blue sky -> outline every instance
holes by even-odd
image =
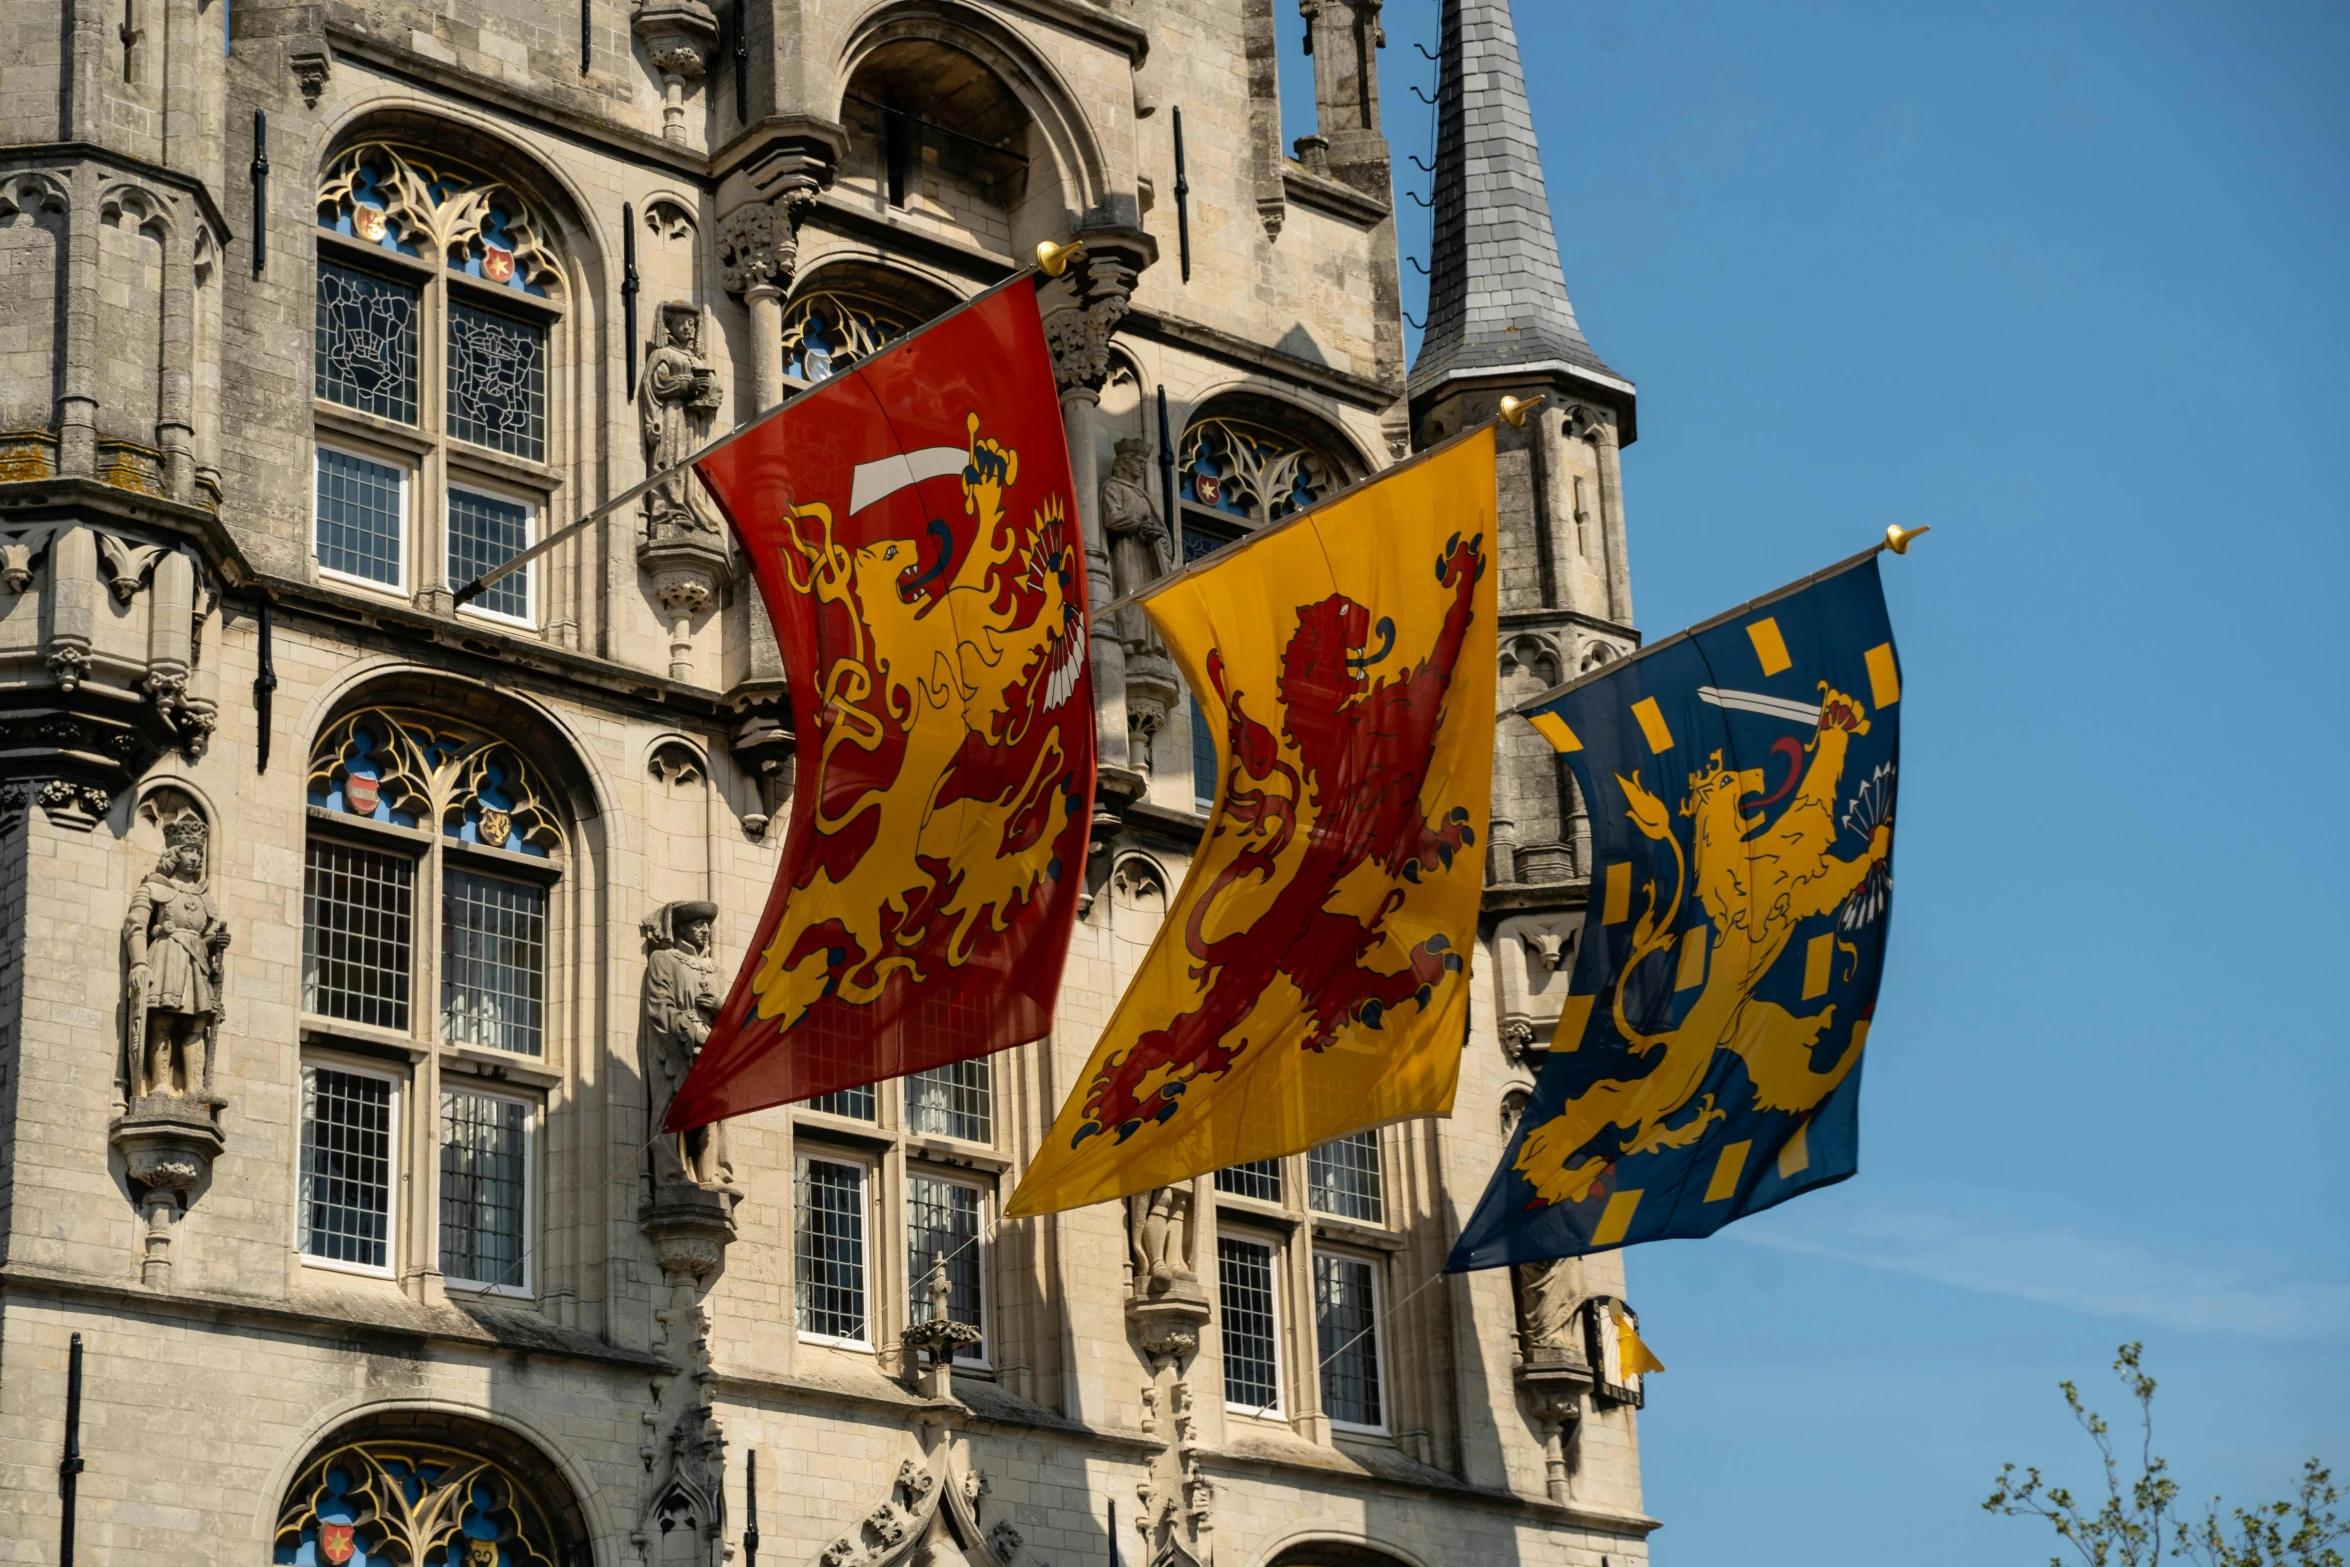
[[[2092,1452],[2065,1418],[2053,1384],[2074,1376],[2110,1414],[2113,1345],[2140,1338],[2161,1382],[2158,1441],[2192,1494],[2281,1495],[2308,1453],[2350,1463],[2350,1157],[2337,1123],[2350,1104],[2342,985],[2350,975],[2350,690],[2350,502],[2350,9],[2296,5],[1572,6],[1518,0],[1518,21],[1570,291],[1594,347],[1641,387],[1642,438],[1625,459],[1638,623],[1654,638],[1848,553],[1896,521],[1936,532],[1885,571],[1905,667],[1905,765],[1894,944],[1867,1068],[1861,1175],[1713,1238],[1636,1249],[1630,1291],[1663,1360],[1641,1431],[1659,1567],[2040,1564],[2058,1542],[1977,1507],[2003,1459],[2091,1482]],[[1427,146],[1435,0],[1389,0],[1382,97],[1400,171]],[[1405,200],[1404,248],[1426,259],[1425,214]],[[1294,43],[1281,56],[1286,88],[1306,80]]]

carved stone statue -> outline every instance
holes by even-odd
[[[648,474],[679,462],[705,442],[711,417],[723,402],[723,390],[716,384],[715,371],[700,351],[701,312],[691,304],[670,301],[660,307],[657,339],[643,366],[639,388],[640,423]],[[691,474],[680,474],[652,491],[645,499],[650,537],[679,531],[719,533],[719,517]]]
[[[1100,485],[1101,516],[1109,544],[1114,592],[1121,597],[1141,589],[1174,567],[1174,553],[1165,523],[1159,517],[1146,484],[1149,446],[1144,440],[1130,438],[1117,440],[1112,468]],[[1164,652],[1144,613],[1136,606],[1123,611],[1121,633],[1131,651]]]
[[[1530,1362],[1540,1359],[1584,1359],[1583,1350],[1576,1328],[1582,1297],[1580,1270],[1575,1259],[1562,1258],[1516,1265],[1513,1270],[1525,1357]]]
[[[641,922],[647,957],[644,981],[644,1030],[647,1078],[653,1125],[659,1126],[705,1040],[723,1000],[718,964],[711,949],[715,906],[708,902],[688,901],[664,905]],[[737,1192],[722,1122],[655,1139],[652,1146],[656,1187],[688,1183],[708,1189]]]
[[[1180,1283],[1188,1284],[1195,1278],[1192,1262],[1192,1192],[1190,1186],[1180,1183],[1133,1195],[1128,1200],[1138,1289],[1148,1295],[1163,1295]]]
[[[155,1095],[211,1101],[212,1051],[222,1013],[223,954],[231,939],[209,893],[207,866],[208,827],[192,810],[164,824],[165,847],[156,867],[134,890],[122,932],[128,962],[126,1075],[132,1103]]]

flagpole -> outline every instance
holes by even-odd
[[[1612,674],[1629,664],[1664,650],[1861,565],[1886,550],[1905,555],[1911,542],[1931,529],[1929,525],[1908,530],[1892,524],[1882,540],[1861,551],[1767,593],[1535,695],[1507,710],[1513,714],[1523,715],[1544,708],[1577,689]]]
[[[750,420],[651,475],[455,590],[452,603],[459,608],[479,597],[507,577],[591,525],[611,515],[755,431],[802,398],[830,383],[828,378],[798,390]],[[925,331],[1024,281],[1060,277],[1084,248],[1082,241],[1062,246],[1049,241],[1039,244],[1036,262],[923,326]],[[900,338],[859,363],[859,369],[921,335],[919,331]]]

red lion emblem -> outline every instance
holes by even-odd
[[[1253,840],[1220,872],[1196,906],[1184,932],[1194,978],[1207,984],[1197,1007],[1146,1035],[1089,1086],[1085,1124],[1073,1142],[1114,1127],[1121,1141],[1147,1121],[1171,1118],[1190,1079],[1226,1072],[1251,1041],[1223,1042],[1277,976],[1285,974],[1308,1002],[1313,1024],[1302,1048],[1320,1053],[1350,1019],[1377,1030],[1385,1012],[1410,1000],[1425,1009],[1446,974],[1461,971],[1463,959],[1441,935],[1413,947],[1405,970],[1385,974],[1361,964],[1405,892],[1393,889],[1367,921],[1324,907],[1341,883],[1368,860],[1407,883],[1452,864],[1457,852],[1475,845],[1467,808],[1454,806],[1438,823],[1421,814],[1420,797],[1482,571],[1481,535],[1464,542],[1456,533],[1435,564],[1437,581],[1454,595],[1432,649],[1400,678],[1372,683],[1365,673],[1394,652],[1395,625],[1342,594],[1297,609],[1298,626],[1285,647],[1276,696],[1297,766],[1288,763],[1271,730],[1248,714],[1248,691],[1228,688],[1221,655],[1210,653],[1207,672],[1228,705],[1230,775],[1216,837],[1232,831]],[[1307,813],[1304,857],[1268,909],[1251,925],[1210,942],[1203,933],[1209,912],[1227,890],[1249,879],[1269,883],[1299,828],[1301,804]],[[1165,1070],[1147,1102],[1137,1091]]]

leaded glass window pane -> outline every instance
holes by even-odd
[[[321,839],[309,841],[305,877],[302,1006],[306,1012],[393,1030],[409,1027],[413,865],[406,857]]]
[[[449,303],[448,379],[448,434],[462,440],[535,461],[544,460],[546,335],[542,328],[453,299]]]
[[[865,1212],[865,1168],[860,1165],[797,1156],[795,1160],[796,1228],[796,1314],[799,1331],[862,1343],[869,1342],[866,1307]]]
[[[405,470],[323,446],[316,452],[315,552],[324,569],[397,588],[403,583],[405,551]]]
[[[919,1175],[908,1175],[908,1266],[910,1322],[930,1320],[930,1285],[934,1258],[944,1257],[949,1287],[949,1319],[984,1330],[981,1247],[979,1243],[981,1194],[976,1187]],[[958,1360],[983,1360],[982,1345],[960,1350]]]
[[[977,1142],[992,1141],[992,1095],[989,1062],[981,1057],[909,1075],[905,1080],[907,1125],[913,1132]]]
[[[1385,1223],[1378,1131],[1370,1130],[1338,1139],[1311,1150],[1308,1157],[1309,1203],[1315,1211],[1374,1224]]]
[[[1279,1394],[1274,1254],[1269,1245],[1219,1236],[1218,1245],[1222,1345],[1226,1401],[1245,1410],[1279,1409]]]
[[[542,1050],[547,894],[542,887],[498,879],[450,865],[443,877],[442,1033],[451,1042],[536,1056]]]
[[[1318,1357],[1324,1410],[1334,1422],[1377,1428],[1383,1424],[1378,1349],[1376,1284],[1372,1265],[1358,1259],[1317,1253],[1314,1258]]]
[[[302,1249],[306,1256],[374,1268],[389,1267],[388,1226],[391,1198],[391,1138],[392,1084],[383,1078],[305,1065],[302,1075],[302,1109],[298,1201],[303,1224]]]
[[[448,567],[451,582],[468,583],[520,553],[530,543],[532,509],[519,502],[453,487],[448,498]],[[534,567],[524,566],[487,589],[471,602],[480,610],[521,619],[531,614],[530,588]]]
[[[1276,1203],[1282,1200],[1281,1166],[1279,1159],[1266,1159],[1238,1164],[1218,1170],[1215,1176],[1215,1186],[1218,1191],[1253,1199]]]
[[[804,1106],[809,1110],[872,1122],[876,1112],[876,1099],[873,1087],[868,1085],[846,1089],[809,1099]]]
[[[417,417],[417,289],[323,260],[318,264],[314,357],[314,392],[318,398],[383,418],[413,424]]]
[[[440,1267],[448,1279],[488,1287],[524,1288],[528,1284],[523,1268],[526,1203],[526,1107],[514,1099],[444,1088],[441,1097],[441,1184]]]

